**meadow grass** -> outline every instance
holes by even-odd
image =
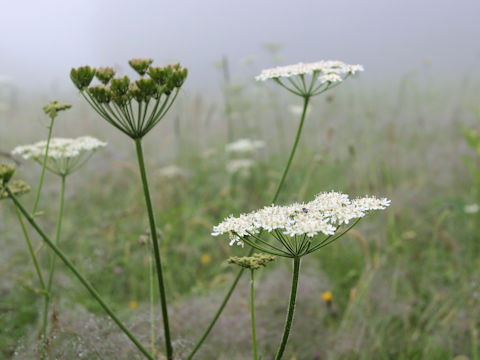
[[[324,97],[313,100],[300,147],[279,200],[280,204],[309,199],[319,192],[334,189],[356,195],[372,193],[392,198],[392,207],[384,213],[363,221],[352,233],[305,260],[308,270],[300,278],[297,313],[286,358],[309,359],[446,359],[461,355],[478,360],[480,320],[478,214],[465,214],[464,205],[477,202],[462,155],[473,157],[460,134],[460,124],[475,122],[471,106],[478,105],[477,90],[472,84],[459,84],[459,92],[409,76],[400,86],[376,87],[367,90],[360,84],[346,84]],[[245,93],[229,99],[229,114],[234,120],[231,130],[236,138],[249,137],[266,142],[266,148],[255,155],[255,168],[235,178],[225,170],[229,159],[223,150],[228,137],[222,110],[210,113],[211,106],[202,98],[188,93],[169,119],[145,139],[153,202],[160,231],[160,245],[165,264],[165,281],[169,296],[173,345],[179,359],[186,356],[207,323],[236,272],[225,264],[231,254],[242,256],[246,250],[227,247],[229,242],[210,236],[212,226],[229,214],[250,211],[268,203],[280,178],[292,137],[279,138],[278,113],[285,133],[294,133],[299,118],[287,110],[296,101],[279,91],[274,109],[267,89],[244,83]],[[80,129],[113,144],[97,156],[69,183],[62,233],[62,248],[146,345],[149,341],[149,314],[148,249],[138,240],[148,229],[135,163],[134,146],[111,132],[79,103],[55,130],[57,134],[77,136]],[[6,358],[33,359],[36,348],[40,318],[41,298],[33,293],[35,277],[11,203],[0,202],[0,234],[3,243],[0,258],[0,354]],[[50,358],[125,359],[141,358],[130,343],[119,332],[62,265],[58,265],[52,315],[54,338],[49,351]],[[197,359],[246,359],[250,345],[248,276],[244,278],[203,348],[198,352]],[[260,354],[274,354],[282,331],[285,303],[289,289],[287,265],[280,262],[258,273],[256,280],[262,290],[256,293],[257,340]],[[2,151],[37,138],[40,122],[32,124],[33,105],[2,121],[9,136],[1,141]],[[44,197],[39,206],[45,213],[39,220],[50,233],[54,233],[58,179],[47,174]],[[26,179],[38,179],[36,168],[24,165],[17,170]],[[186,171],[168,176],[160,170],[173,163]],[[48,269],[48,253],[42,248],[39,253],[42,268]],[[326,304],[321,295],[330,290],[333,295],[331,304]],[[157,331],[158,344],[161,340],[161,331]],[[24,199],[33,204],[32,195]],[[36,246],[41,242],[32,234]],[[27,124],[31,132],[22,131]],[[157,329],[161,328],[157,312]]]

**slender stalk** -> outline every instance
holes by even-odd
[[[258,359],[257,347],[256,338],[255,317],[254,295],[254,271],[255,270],[251,269],[251,280],[250,284],[251,290],[251,297],[250,301],[251,311],[251,318],[252,334],[253,350],[254,356],[254,360]]]
[[[207,337],[226,306],[243,273],[244,269],[243,267],[238,273],[214,316],[207,328],[201,336],[195,346],[186,359],[187,360],[192,359]],[[300,121],[295,140],[293,145],[285,168],[282,175],[280,183],[279,183],[272,201],[272,204],[276,202],[282,188],[298,145],[304,122],[309,102],[309,96],[304,96],[304,105]],[[251,256],[254,252],[254,248],[251,248],[247,256]]]
[[[154,267],[152,259],[150,252],[148,255],[149,263],[149,280],[150,302],[150,311],[151,341],[151,352],[153,357],[155,357],[155,324],[154,301]]]
[[[293,271],[291,291],[289,304],[288,311],[282,338],[279,348],[275,357],[275,360],[279,360],[282,358],[288,339],[293,319],[294,312],[295,308],[296,296],[297,291],[299,274],[300,266],[300,257],[294,257],[294,267]]]
[[[36,212],[40,198],[41,190],[42,190],[45,173],[46,166],[48,155],[49,147],[51,139],[53,128],[54,122],[54,118],[51,118],[50,124],[48,128],[49,129],[48,134],[45,152],[45,154],[43,158],[40,178],[38,186],[34,203],[31,213],[34,217]]]
[[[27,231],[20,212],[17,207],[16,209],[16,213],[25,238],[30,255],[36,271],[42,290],[45,290],[45,283],[38,263],[37,258],[30,239],[29,235]]]
[[[47,294],[44,301],[44,306],[42,324],[42,331],[43,341],[41,353],[41,359],[43,359],[45,355],[45,350],[47,346],[47,330],[48,318],[49,306],[52,295],[51,293],[55,268],[56,260],[56,254],[53,252],[50,257],[50,264],[48,278],[47,282],[46,289]],[[56,229],[55,244],[57,247],[59,246],[61,229],[63,216],[64,202],[64,198],[66,181],[66,177],[64,174],[61,178],[61,186],[60,199]]]
[[[304,98],[304,102],[303,109],[299,125],[297,131],[294,143],[291,150],[288,160],[281,179],[274,197],[274,200],[271,202],[275,202],[278,198],[280,192],[283,186],[285,179],[290,167],[298,145],[302,131],[305,118],[310,98],[307,94]]]
[[[138,161],[145,198],[146,206],[148,214],[150,226],[151,236],[153,247],[159,286],[160,298],[164,329],[167,360],[173,360],[173,351],[171,342],[166,296],[159,248],[157,231],[151,201],[146,172],[141,139],[135,139],[136,149]]]
[[[5,189],[12,200],[23,215],[45,242],[55,253],[73,273],[89,292],[92,296],[107,313],[111,318],[120,328],[125,334],[145,356],[148,360],[155,360],[151,355],[141,344],[127,328],[104,301],[95,289],[77,269],[64,253],[54,243],[39,226],[34,219],[28,212],[11,191],[8,186]]]

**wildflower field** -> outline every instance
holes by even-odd
[[[138,75],[130,80],[108,68],[74,68],[71,73],[72,91],[52,102],[44,96],[21,98],[21,104],[7,103],[0,113],[0,162],[6,161],[0,171],[0,359],[288,359],[309,360],[358,359],[433,359],[480,360],[480,191],[480,84],[469,77],[446,83],[431,77],[427,64],[395,81],[363,79],[363,67],[328,61],[283,67],[223,81],[224,66],[218,77],[221,97],[211,97],[189,90],[187,70],[180,65],[163,66],[147,59],[132,59],[129,64]]]

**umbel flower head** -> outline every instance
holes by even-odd
[[[132,80],[127,76],[115,77],[114,68],[106,67],[95,69],[89,66],[73,68],[70,73],[71,80],[92,108],[103,118],[118,129],[133,139],[140,139],[148,133],[166,114],[175,100],[182,85],[187,77],[188,71],[179,64],[169,65],[162,67],[152,66],[153,59],[136,58],[129,60],[129,64],[141,77],[136,80]],[[91,85],[95,75],[101,84]]]
[[[360,219],[373,210],[382,210],[390,205],[390,201],[385,198],[377,198],[369,196],[350,200],[348,195],[336,192],[325,192],[317,195],[313,201],[306,203],[296,203],[285,206],[272,205],[256,211],[235,217],[231,215],[218,225],[214,227],[212,235],[217,236],[223,234],[228,234],[230,238],[230,245],[236,244],[242,246],[246,243],[256,249],[274,255],[288,257],[297,257],[306,255],[334,241],[351,229]],[[277,241],[273,243],[260,236],[264,231],[268,232]],[[341,225],[351,224],[345,231],[337,233]],[[319,235],[323,235],[322,239],[318,239]]]
[[[253,270],[260,269],[258,268],[264,267],[270,262],[275,260],[274,256],[262,253],[256,253],[249,257],[230,257],[227,261],[232,264],[235,264],[239,266]]]
[[[311,97],[322,93],[333,87],[338,85],[350,76],[355,74],[364,70],[361,65],[352,65],[346,64],[340,61],[322,61],[310,63],[300,63],[292,65],[284,66],[263,70],[260,75],[254,77],[258,81],[265,81],[271,79],[294,94],[304,97]],[[311,78],[309,83],[307,76]]]
[[[50,171],[58,175],[65,176],[80,168],[93,154],[98,148],[105,147],[107,144],[95,138],[88,136],[84,136],[75,139],[61,138],[52,138],[50,144],[47,159],[47,163],[46,168]],[[41,141],[31,145],[18,146],[12,150],[12,155],[19,155],[26,159],[31,159],[41,164],[45,155],[47,143],[46,141]]]
[[[258,140],[253,140],[246,138],[245,139],[241,139],[234,142],[230,143],[225,146],[225,150],[227,153],[238,154],[242,154],[246,153],[250,154],[256,152],[256,151],[265,147],[265,142]]]

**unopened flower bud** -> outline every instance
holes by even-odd
[[[150,67],[148,71],[148,75],[159,85],[165,85],[168,79],[168,74],[165,68],[163,67]]]
[[[228,259],[228,263],[232,263],[240,266],[246,268],[253,270],[259,269],[260,267],[264,267],[270,262],[275,260],[275,257],[271,255],[260,253],[261,254],[256,253],[249,257],[231,257]]]
[[[123,77],[111,79],[110,88],[114,96],[121,96],[126,95],[129,89],[130,80],[128,76],[123,76]]]
[[[128,94],[138,102],[140,103],[143,99],[143,95],[142,92],[136,83],[131,83],[129,86]]]
[[[77,88],[82,91],[89,86],[95,74],[96,69],[89,67],[91,66],[84,66],[76,68],[72,68],[70,73],[70,77],[72,81]]]
[[[129,64],[139,75],[144,76],[147,71],[150,65],[153,61],[153,59],[147,58],[135,58],[129,60]]]
[[[96,75],[97,79],[105,85],[107,85],[109,81],[113,78],[115,74],[115,70],[111,67],[101,67],[96,70]]]
[[[31,188],[27,183],[21,180],[14,180],[9,186],[10,191],[16,196],[19,196],[29,192]],[[6,190],[1,190],[0,188],[0,200],[8,198],[8,194]]]
[[[12,177],[15,172],[16,168],[14,164],[8,163],[3,163],[1,164],[0,165],[0,185],[8,183]]]
[[[157,95],[158,86],[157,85],[153,79],[148,79],[142,78],[138,80],[137,79],[136,84],[137,86],[141,92],[144,100],[146,101],[153,97]]]
[[[112,97],[112,93],[110,89],[107,86],[103,85],[96,85],[89,88],[88,91],[97,102],[101,104],[104,103],[108,103],[111,101]]]
[[[173,74],[173,83],[175,87],[180,88],[183,84],[188,74],[188,70],[185,68],[184,69],[178,70]]]
[[[59,101],[54,100],[49,103],[42,108],[47,115],[52,119],[53,119],[57,116],[57,112],[66,110],[71,108],[73,106],[70,104],[61,104],[57,102]]]

